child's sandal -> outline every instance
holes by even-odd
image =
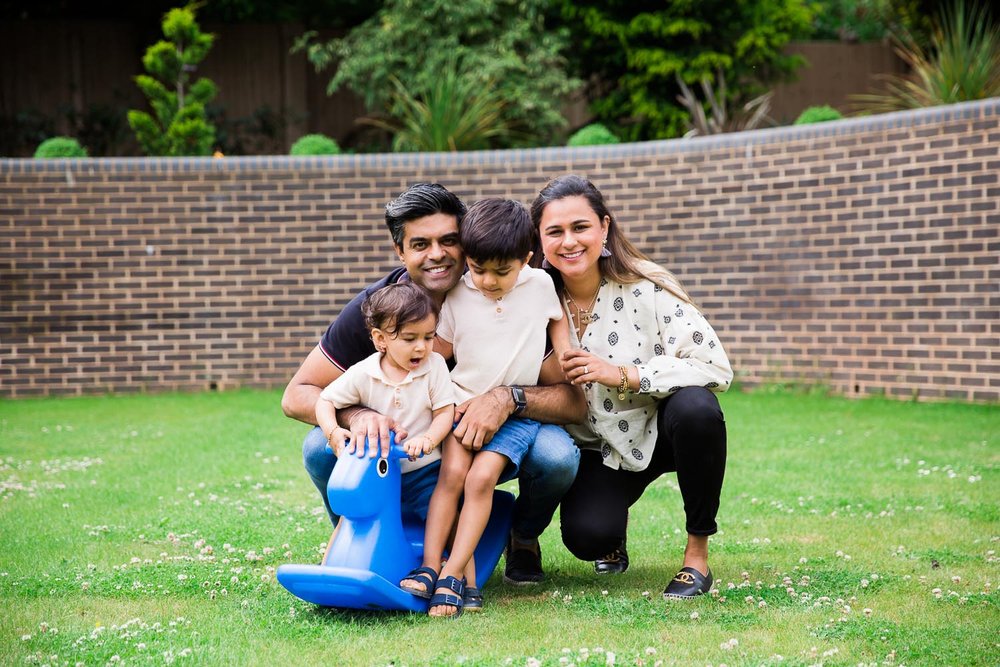
[[[432,596],[437,578],[438,573],[432,568],[426,566],[417,568],[409,572],[399,584],[400,588],[419,598],[428,599]],[[424,585],[424,590],[405,585],[406,581],[413,581]]]
[[[463,605],[465,610],[469,612],[480,612],[483,608],[483,597],[481,591],[476,587],[466,585],[463,596]]]
[[[428,615],[431,608],[438,606],[449,606],[455,608],[455,613],[444,617],[453,620],[458,618],[463,613],[465,587],[463,581],[453,576],[448,576],[439,580],[434,589],[445,588],[449,589],[452,593],[434,593],[429,602]]]

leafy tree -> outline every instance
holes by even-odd
[[[601,123],[619,128],[618,135],[628,140],[676,137],[683,134],[688,115],[677,101],[677,75],[687,83],[713,80],[720,71],[728,82],[730,103],[738,108],[767,90],[768,85],[789,76],[802,62],[801,57],[784,55],[783,49],[791,39],[808,32],[813,14],[806,0],[674,0],[670,2],[647,0],[559,0],[560,20],[574,27],[573,64],[579,74],[589,77],[591,108]]]
[[[545,29],[543,11],[547,0],[468,0],[456,3],[449,0],[388,0],[378,13],[342,38],[320,43],[313,32],[308,32],[296,43],[296,50],[304,49],[318,71],[333,65],[336,69],[327,89],[331,93],[345,85],[361,96],[369,109],[398,119],[413,113],[406,99],[428,100],[440,86],[440,78],[452,61],[461,63],[461,71],[471,85],[507,101],[498,118],[509,131],[498,133],[489,140],[495,146],[545,141],[566,124],[561,112],[562,98],[579,84],[565,74],[566,62],[560,54],[567,42],[567,29]],[[392,77],[396,78],[407,93],[402,96]]]
[[[149,74],[135,76],[136,84],[149,100],[154,115],[133,109],[128,114],[128,121],[145,153],[153,156],[210,155],[215,139],[215,128],[207,119],[205,105],[215,97],[217,90],[213,82],[205,78],[200,78],[192,84],[190,80],[199,63],[205,58],[215,39],[214,35],[201,32],[195,19],[197,4],[190,4],[185,7],[170,10],[163,19],[162,30],[168,41],[162,40],[147,49],[141,62]]]

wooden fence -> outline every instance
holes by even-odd
[[[116,118],[121,126],[124,108],[145,108],[145,102],[131,79],[141,72],[141,57],[146,47],[160,37],[151,27],[103,21],[11,21],[0,25],[0,116],[10,126],[21,113],[21,127],[33,128],[32,121],[53,120],[55,132],[78,134],[80,119],[90,114],[88,122],[107,134],[107,125]],[[356,120],[367,113],[359,98],[344,89],[329,97],[325,91],[332,72],[316,73],[303,54],[289,54],[293,41],[303,30],[297,25],[259,24],[205,25],[206,30],[216,33],[219,39],[199,71],[217,83],[220,93],[215,103],[222,108],[231,134],[254,123],[268,125],[241,148],[241,153],[286,153],[293,140],[308,132],[322,132],[344,143],[353,143],[360,128]],[[901,71],[901,64],[886,44],[796,43],[789,48],[810,61],[797,82],[776,86],[771,115],[783,124],[791,121],[807,106],[827,103],[846,111],[849,94],[864,92],[877,83],[874,75]],[[586,105],[577,99],[567,101],[566,113],[573,128],[587,122]],[[11,147],[16,138],[8,137],[4,143],[10,156],[29,156],[40,139],[33,137]],[[111,154],[118,155],[139,154],[126,125]],[[78,127],[71,127],[70,113],[76,116]]]

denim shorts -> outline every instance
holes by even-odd
[[[490,451],[498,453],[508,458],[510,462],[499,479],[498,484],[517,478],[521,462],[527,451],[537,437],[540,426],[539,422],[530,419],[516,418],[509,418],[494,435],[490,442],[483,447],[481,451]]]

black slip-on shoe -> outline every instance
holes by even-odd
[[[683,567],[665,588],[663,595],[665,599],[691,599],[708,593],[713,586],[713,578],[710,568],[707,575],[703,575],[692,567]]]
[[[529,549],[515,548],[509,537],[505,553],[504,581],[510,584],[519,586],[539,584],[544,578],[540,554],[540,547],[536,542],[537,553]]]
[[[618,574],[623,573],[629,568],[629,558],[626,546],[626,540],[623,540],[620,546],[610,553],[602,558],[595,560],[594,565],[596,574]]]

